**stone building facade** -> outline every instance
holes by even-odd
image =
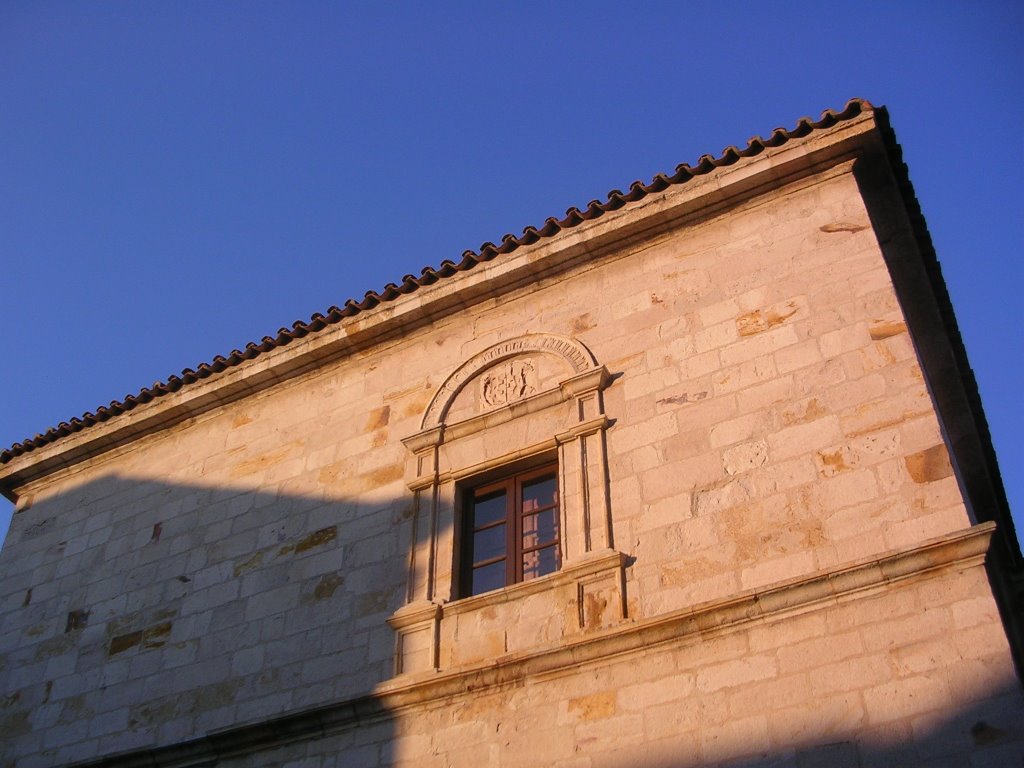
[[[0,732],[1,766],[558,766],[562,768],[699,766],[1021,765],[1024,758],[1024,697],[1020,686],[1019,551],[977,394],[938,266],[884,110],[857,102],[622,192],[376,292],[0,453],[0,489],[18,505],[0,560]]]

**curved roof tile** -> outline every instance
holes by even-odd
[[[591,200],[583,210],[571,206],[561,220],[549,216],[540,228],[526,226],[521,235],[505,234],[499,244],[484,242],[477,252],[466,250],[457,264],[446,259],[436,268],[424,267],[420,277],[405,275],[400,284],[388,283],[381,293],[367,290],[362,301],[347,300],[342,307],[332,306],[324,314],[316,313],[307,321],[296,321],[291,329],[281,328],[274,337],[264,336],[259,343],[249,342],[244,351],[234,350],[226,357],[218,355],[209,363],[200,363],[195,370],[189,368],[135,394],[96,409],[96,413],[87,412],[80,418],[73,418],[0,452],[0,464],[107,420],[135,407],[241,364],[275,348],[286,345],[294,339],[318,332],[333,324],[463,271],[468,271],[477,265],[572,228],[674,185],[682,184],[695,177],[759,154],[769,147],[777,147],[795,138],[801,138],[815,130],[824,129],[874,109],[869,101],[852,98],[841,111],[825,110],[818,120],[802,117],[793,129],[776,128],[768,137],[752,137],[743,148],[728,145],[717,158],[703,154],[695,165],[679,164],[671,175],[656,174],[650,182],[634,181],[627,192],[611,190],[604,201]]]

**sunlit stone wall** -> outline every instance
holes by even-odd
[[[483,295],[400,336],[150,435],[24,488],[0,562],[0,739],[4,766],[49,766],[162,747],[344,700],[378,700],[379,712],[361,719],[338,715],[334,735],[222,758],[222,765],[416,765],[686,766],[741,759],[791,765],[916,764],[933,757],[988,755],[989,765],[1020,758],[1024,711],[1007,644],[979,555],[951,557],[892,578],[881,571],[839,596],[797,597],[804,581],[821,591],[833,574],[898,556],[972,528],[908,327],[849,163],[780,188],[493,296]],[[441,638],[440,668],[395,676],[395,633],[387,620],[407,604],[414,515],[414,457],[402,440],[419,432],[432,397],[455,369],[484,349],[529,332],[581,342],[612,377],[602,393],[611,551],[621,554],[623,609],[593,626],[578,621],[574,590],[497,594]],[[502,457],[534,439],[511,423],[478,431],[480,457]],[[734,599],[754,605],[763,591],[794,606],[720,623]],[[520,395],[546,391],[572,372],[544,359]],[[450,578],[458,533],[436,531],[436,570]],[[467,387],[451,418],[468,419],[497,406]],[[455,294],[503,267],[496,261],[444,288]],[[487,684],[437,693],[440,680],[483,679]],[[505,664],[514,674],[478,677]],[[688,612],[708,623],[684,624]]]

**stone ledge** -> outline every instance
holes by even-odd
[[[387,619],[388,624],[396,631],[419,623],[431,621],[440,618],[441,612],[441,605],[427,601],[418,601],[404,606],[398,610]]]
[[[623,567],[627,558],[624,554],[614,550],[604,550],[590,553],[582,558],[563,564],[560,570],[542,577],[519,583],[493,591],[443,604],[443,612],[445,616],[453,616],[519,600],[529,595],[551,590],[557,587],[570,585],[587,576]]]
[[[481,689],[502,687],[529,677],[540,678],[555,677],[587,664],[673,642],[683,643],[733,631],[770,618],[784,618],[787,614],[828,606],[947,569],[982,566],[996,525],[989,522],[929,540],[911,549],[889,552],[839,568],[789,580],[764,589],[748,591],[724,601],[713,602],[646,620],[634,621],[551,648],[501,657],[488,664],[468,666],[437,673],[403,676],[380,684],[367,695],[276,718],[229,728],[185,743],[130,752],[74,764],[74,768],[202,768],[227,757],[243,755],[300,740],[326,736],[351,727],[392,717],[399,711],[429,705],[440,698],[477,694]]]

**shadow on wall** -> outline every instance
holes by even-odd
[[[392,674],[393,634],[385,619],[403,602],[412,499],[383,498],[371,503],[107,476],[16,513],[0,563],[0,765],[64,764],[113,753],[171,744],[241,723],[250,723],[337,700],[363,696]]]
[[[412,715],[390,712],[355,729],[321,738],[302,746],[288,745],[240,758],[220,760],[215,765],[232,768],[301,767],[334,768],[449,766],[584,766],[588,768],[841,768],[909,768],[926,767],[1019,768],[1024,765],[1024,720],[1019,689],[1014,684],[989,692],[987,700],[925,724],[923,718],[911,726],[891,725],[882,736],[856,738],[861,723],[830,724],[827,717],[808,717],[819,724],[789,738],[795,745],[759,751],[751,744],[765,741],[764,733],[754,733],[748,721],[664,737],[651,744],[639,743],[637,734],[615,724],[618,719],[560,726],[569,736],[551,732],[555,722],[541,722],[539,717],[523,728],[522,721],[529,715],[515,705],[519,688],[473,694],[486,702],[487,719],[481,719],[482,706],[472,702],[447,701],[445,712],[425,713],[433,724],[411,724]],[[592,744],[595,725],[603,732],[600,750]],[[680,710],[700,706],[691,701],[680,704]],[[626,745],[618,748],[606,746],[617,740]],[[764,701],[765,711],[770,716],[772,702]]]
[[[862,706],[848,707],[859,715],[834,722],[827,699],[796,714],[767,699],[762,716],[733,723],[691,727],[703,698],[680,695],[678,708],[643,709],[602,679],[609,668],[581,670],[611,706],[596,719],[565,717],[565,677],[519,681],[446,699],[442,707],[391,712],[374,688],[392,676],[394,638],[385,620],[404,602],[412,497],[361,502],[108,477],[87,484],[17,513],[0,562],[0,765],[5,768],[62,765],[286,766],[474,765],[553,764],[658,768],[727,765],[735,768],[962,765],[970,752],[972,766],[1024,766],[1024,707],[1017,683],[986,693],[984,699],[941,720],[897,721],[866,736]],[[802,747],[763,751],[763,745],[798,743]]]
[[[0,544],[4,543],[10,524],[14,509],[13,505],[8,503],[6,499],[0,499]]]
[[[624,768],[642,765],[648,768],[695,768],[706,766],[725,768],[897,768],[953,766],[970,766],[974,768],[1021,768],[1024,764],[1024,708],[1021,704],[1021,691],[1015,681],[1002,688],[985,692],[986,699],[946,716],[919,717],[912,723],[898,721],[867,736],[857,737],[855,733],[863,724],[853,719],[839,727],[829,721],[830,702],[822,699],[820,718],[811,712],[806,715],[806,723],[818,723],[818,729],[807,728],[794,739],[801,746],[768,750],[752,749],[750,744],[765,741],[765,733],[751,733],[749,723],[713,728],[687,743],[668,739],[660,744],[636,747],[616,757],[594,760],[591,768]],[[773,707],[771,701],[764,701],[770,731]]]

